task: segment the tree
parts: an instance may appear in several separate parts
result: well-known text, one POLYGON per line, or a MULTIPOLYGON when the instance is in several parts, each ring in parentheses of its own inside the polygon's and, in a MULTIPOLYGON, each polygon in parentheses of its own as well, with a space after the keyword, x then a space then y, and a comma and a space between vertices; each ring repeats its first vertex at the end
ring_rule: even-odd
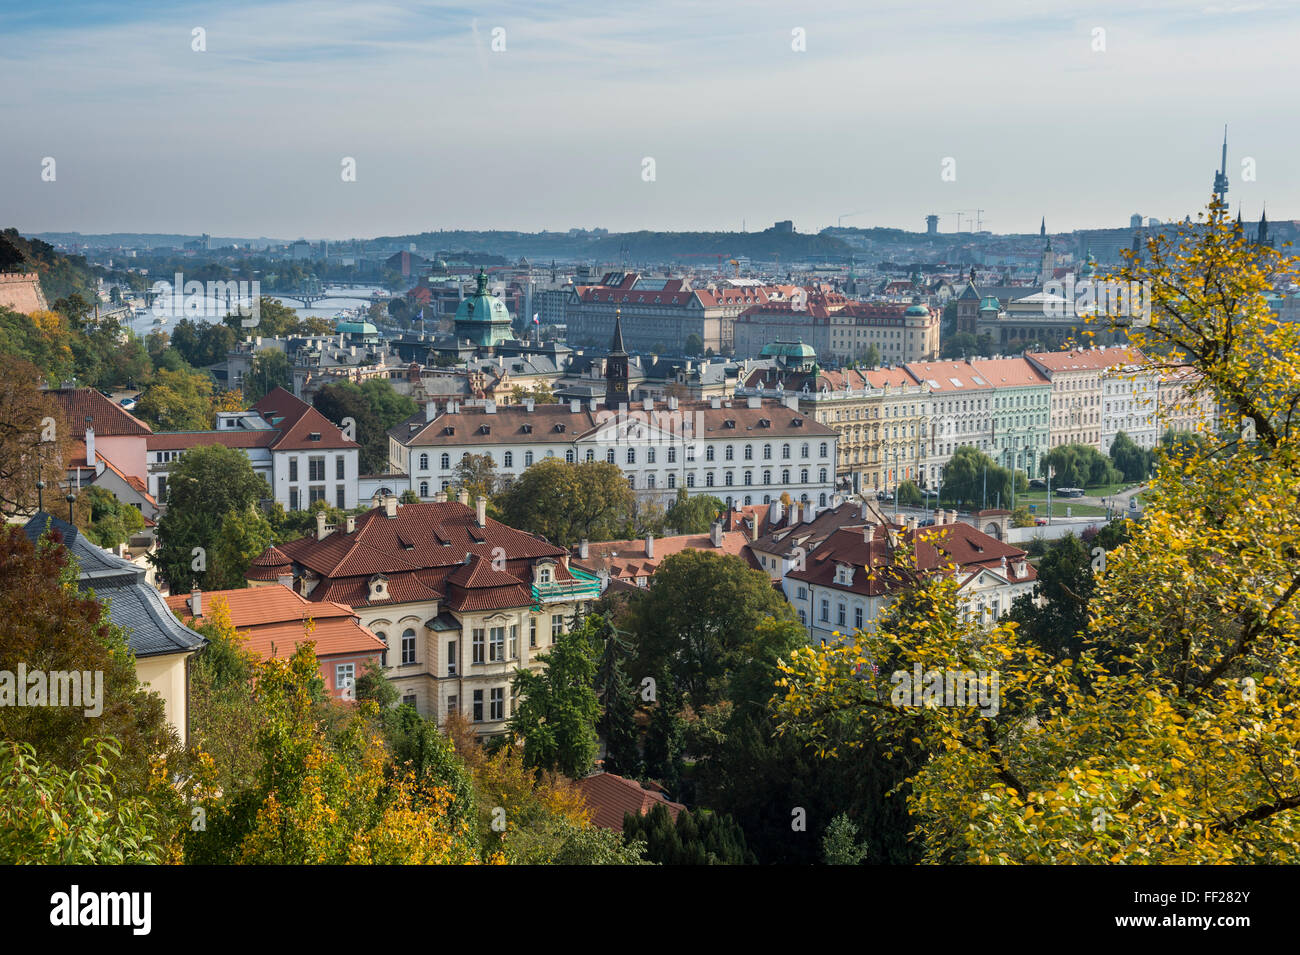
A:
POLYGON ((275 536, 268 521, 256 506, 250 505, 240 510, 229 510, 221 519, 220 529, 211 551, 211 564, 207 578, 212 589, 238 589, 247 586, 246 574, 252 560, 275 542, 275 536))
POLYGON ((566 463, 555 458, 545 458, 526 470, 499 498, 502 520, 511 526, 537 534, 561 546, 576 544, 581 538, 594 541, 609 540, 623 525, 636 500, 619 466, 605 462, 566 463))
POLYGON ((150 425, 155 431, 197 431, 211 429, 214 424, 212 401, 212 381, 207 374, 184 368, 173 371, 161 368, 156 371, 132 413, 150 425))
POLYGON ((828 865, 859 865, 868 854, 867 847, 857 841, 858 827, 847 814, 841 813, 833 818, 823 834, 822 843, 823 861, 828 865))
POLYGON ((558 399, 553 392, 549 383, 541 381, 530 387, 522 385, 512 386, 510 399, 512 404, 521 404, 527 399, 531 399, 538 404, 549 404, 558 403, 558 399))
POLYGON ((453 471, 453 485, 468 492, 471 501, 475 501, 480 496, 490 499, 494 496, 498 482, 494 460, 491 454, 476 455, 466 453, 456 465, 453 471))
POLYGON ((961 445, 944 467, 942 473, 942 493, 952 502, 977 508, 992 506, 999 500, 1006 504, 1010 504, 1012 483, 1015 479, 1013 472, 996 464, 987 454, 970 445, 961 445))
POLYGON ((863 359, 863 363, 867 368, 872 369, 879 368, 882 360, 881 354, 876 344, 872 343, 869 347, 863 359))
POLYGON ((110 550, 127 541, 137 532, 143 529, 144 521, 140 510, 130 505, 121 503, 111 492, 101 486, 91 485, 82 490, 74 507, 75 524, 87 537, 100 547, 110 550))
POLYGON ((675 501, 669 508, 665 516, 665 526, 676 529, 679 534, 698 534, 707 533, 716 519, 727 512, 725 503, 716 497, 708 495, 688 496, 687 491, 684 487, 678 488, 675 501))
POLYGON ((1297 262, 1238 237, 1217 199, 1206 222, 1148 240, 1144 262, 1130 258, 1119 277, 1149 291, 1151 308, 1140 324, 1114 319, 1155 368, 1192 368, 1237 426, 1228 443, 1190 459, 1160 455, 1143 517, 1097 572, 1080 653, 1054 661, 1004 622, 977 632, 961 616, 954 582, 936 579, 920 585, 908 608, 856 646, 802 651, 791 657, 779 711, 783 726, 823 746, 825 730, 848 728, 860 740, 889 725, 903 728, 932 747, 932 758, 909 777, 916 835, 930 861, 1024 863, 1277 863, 1294 860, 1300 823, 1300 787, 1294 757, 1300 735, 1293 713, 1300 704, 1300 576, 1294 556, 1300 549, 1300 517, 1293 505, 1300 467, 1294 416, 1300 404, 1299 329, 1275 319, 1264 296, 1277 281, 1293 281, 1297 262), (964 706, 907 706, 885 682, 852 675, 863 658, 952 672, 984 670, 995 660, 999 681, 996 712, 964 706))
POLYGON ((704 343, 701 337, 697 334, 693 333, 686 338, 684 349, 685 354, 689 357, 693 357, 701 355, 704 351, 704 343))
POLYGON ((905 480, 898 485, 897 491, 898 501, 901 506, 914 507, 921 507, 924 503, 924 497, 915 483, 909 480, 905 480))
POLYGON ((57 492, 57 483, 66 473, 65 463, 70 449, 71 441, 58 406, 51 397, 38 389, 40 374, 31 363, 3 354, 0 358, 0 511, 22 513, 34 509, 37 502, 37 481, 44 480, 47 485, 47 503, 57 492))
POLYGON ((151 771, 179 758, 177 735, 166 719, 161 698, 139 683, 126 635, 110 621, 107 610, 91 593, 78 592, 78 568, 57 531, 49 532, 34 546, 18 525, 8 525, 0 531, 0 619, 7 621, 0 635, 0 672, 11 675, 0 683, 0 739, 31 746, 40 764, 52 764, 69 773, 89 766, 97 761, 89 737, 114 738, 113 789, 122 795, 146 795, 154 791, 151 771), (83 705, 14 705, 17 691, 32 700, 32 685, 18 688, 13 677, 22 667, 30 674, 81 673, 98 674, 82 691, 83 705))
POLYGON ((769 644, 783 648, 807 640, 788 603, 774 590, 768 577, 735 556, 711 551, 688 550, 667 557, 657 568, 652 589, 636 594, 629 613, 629 629, 634 633, 637 647, 636 678, 650 676, 657 681, 661 700, 667 690, 685 693, 693 707, 715 703, 723 697, 728 681, 755 657, 763 657, 769 644), (767 632, 759 624, 772 617, 780 626, 767 632))
POLYGON ((249 371, 244 379, 243 388, 245 399, 250 403, 255 403, 278 387, 288 390, 292 390, 292 371, 286 353, 274 348, 266 348, 257 352, 252 358, 249 371))
POLYGON ((1110 459, 1125 481, 1134 482, 1144 481, 1149 477, 1152 461, 1152 453, 1137 446, 1125 432, 1119 431, 1112 442, 1110 450, 1110 459))
POLYGON ((415 413, 417 405, 410 397, 397 394, 386 379, 370 379, 360 385, 348 381, 331 383, 317 391, 313 398, 313 406, 330 420, 337 424, 350 417, 355 423, 355 438, 360 445, 360 468, 362 473, 382 473, 388 469, 388 429, 415 413))
POLYGON ((684 810, 679 812, 675 821, 663 803, 657 803, 647 814, 627 813, 624 820, 623 839, 627 845, 642 843, 642 857, 648 861, 665 865, 732 865, 755 864, 756 859, 747 847, 743 831, 730 816, 705 811, 694 813, 684 810))
POLYGON ((1095 487, 1114 483, 1119 480, 1121 475, 1111 464, 1109 459, 1092 446, 1079 444, 1057 446, 1043 457, 1044 468, 1050 468, 1054 476, 1053 482, 1055 487, 1095 487))
MULTIPOLYGON (((195 447, 186 452, 171 472, 167 490, 167 508, 158 524, 159 549, 148 557, 173 590, 182 590, 192 582, 204 589, 218 589, 217 582, 228 579, 228 572, 239 564, 237 559, 225 569, 215 569, 214 556, 222 545, 222 528, 228 514, 245 515, 271 493, 266 481, 254 471, 243 451, 219 445, 195 447)), ((251 541, 262 531, 261 527, 248 527, 249 536, 240 541, 251 541)), ((233 554, 223 552, 223 558, 229 560, 233 554)))
POLYGON ((584 618, 583 625, 597 655, 595 687, 603 711, 596 728, 605 743, 604 769, 609 772, 630 777, 639 776, 642 766, 637 721, 637 699, 627 671, 633 651, 632 645, 605 615, 591 613, 584 618))
POLYGON ((509 732, 523 743, 525 764, 533 768, 554 770, 575 779, 585 777, 592 769, 596 754, 596 724, 602 712, 593 686, 596 669, 595 654, 588 627, 559 635, 550 649, 538 657, 546 664, 541 673, 521 668, 513 675, 512 690, 520 698, 508 723, 509 732))

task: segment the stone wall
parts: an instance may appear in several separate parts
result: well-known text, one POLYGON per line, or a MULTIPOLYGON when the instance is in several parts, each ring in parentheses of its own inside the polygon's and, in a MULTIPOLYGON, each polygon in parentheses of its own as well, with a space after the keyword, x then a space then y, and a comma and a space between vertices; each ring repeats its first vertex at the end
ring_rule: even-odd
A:
POLYGON ((49 308, 40 286, 36 272, 27 273, 0 273, 0 305, 24 314, 29 314, 49 308))

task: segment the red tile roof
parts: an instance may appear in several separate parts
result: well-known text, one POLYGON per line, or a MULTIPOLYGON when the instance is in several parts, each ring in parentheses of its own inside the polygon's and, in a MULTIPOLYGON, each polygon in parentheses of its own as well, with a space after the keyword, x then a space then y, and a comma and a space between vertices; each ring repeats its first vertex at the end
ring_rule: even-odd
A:
POLYGON ((1115 347, 1079 349, 1057 352, 1039 352, 1029 353, 1026 357, 1040 367, 1052 372, 1086 371, 1104 369, 1119 365, 1143 365, 1147 363, 1146 356, 1136 348, 1124 346, 1115 347))
POLYGON ((341 430, 313 407, 290 393, 281 387, 277 387, 252 406, 279 430, 280 436, 271 446, 273 451, 359 448, 359 444, 344 437, 341 430), (311 438, 312 433, 320 436, 316 441, 311 438))
MULTIPOLYGON (((224 600, 228 606, 232 623, 237 630, 246 633, 245 648, 264 659, 273 655, 288 656, 299 643, 315 640, 317 657, 359 653, 380 654, 387 646, 370 629, 361 625, 352 607, 329 601, 308 601, 287 587, 278 585, 244 589, 203 592, 201 596, 202 610, 210 612, 217 597, 224 600), (315 624, 309 634, 305 626, 309 619, 315 624)), ((191 594, 178 594, 166 598, 169 608, 180 618, 190 618, 191 594)))
POLYGON ((151 434, 151 428, 97 391, 90 388, 58 388, 47 392, 59 405, 70 432, 74 434, 84 434, 87 416, 92 417, 91 425, 98 436, 139 436, 151 434))
POLYGON ((599 773, 580 780, 577 785, 588 807, 593 812, 592 823, 601 828, 622 832, 625 814, 631 812, 644 816, 656 805, 664 804, 673 820, 686 809, 684 805, 670 801, 663 793, 645 788, 638 782, 610 773, 599 773))
POLYGON ((635 581, 639 576, 651 577, 666 557, 688 550, 709 550, 739 556, 755 569, 761 569, 757 560, 749 549, 749 535, 743 531, 723 531, 721 548, 714 545, 710 534, 680 535, 657 538, 653 541, 654 557, 647 557, 645 539, 601 542, 588 544, 588 558, 572 557, 572 564, 593 574, 603 572, 612 578, 635 581))
POLYGON ((214 431, 176 432, 161 432, 149 435, 146 441, 147 450, 152 451, 185 450, 201 446, 222 445, 226 447, 243 449, 265 447, 271 447, 279 436, 279 430, 244 430, 214 431))

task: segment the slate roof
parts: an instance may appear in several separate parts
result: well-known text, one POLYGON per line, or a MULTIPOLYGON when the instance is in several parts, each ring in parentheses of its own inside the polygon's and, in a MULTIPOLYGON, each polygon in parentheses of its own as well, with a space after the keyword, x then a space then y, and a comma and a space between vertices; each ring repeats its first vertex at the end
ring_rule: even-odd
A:
POLYGON ((93 590, 95 597, 108 603, 110 620, 127 632, 130 648, 138 658, 194 651, 206 644, 204 637, 180 623, 170 611, 162 595, 145 581, 146 570, 91 543, 73 526, 44 512, 38 512, 24 525, 24 534, 36 543, 48 527, 57 533, 79 565, 78 586, 83 592, 93 590))

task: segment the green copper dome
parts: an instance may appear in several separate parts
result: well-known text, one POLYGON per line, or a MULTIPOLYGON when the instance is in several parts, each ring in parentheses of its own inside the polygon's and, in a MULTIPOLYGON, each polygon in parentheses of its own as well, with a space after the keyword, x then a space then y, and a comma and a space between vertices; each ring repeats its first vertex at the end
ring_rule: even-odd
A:
POLYGON ((810 345, 800 342, 787 342, 777 341, 765 345, 761 350, 760 357, 767 358, 776 358, 780 357, 802 359, 816 359, 816 352, 810 345))
POLYGON ((513 337, 511 328, 512 318, 505 304, 487 291, 488 278, 485 271, 481 269, 477 277, 477 288, 475 294, 462 300, 457 309, 455 316, 456 335, 458 339, 468 339, 475 344, 489 348, 513 337))
POLYGON ((930 316, 930 311, 927 306, 920 304, 914 304, 905 309, 904 316, 930 316))

